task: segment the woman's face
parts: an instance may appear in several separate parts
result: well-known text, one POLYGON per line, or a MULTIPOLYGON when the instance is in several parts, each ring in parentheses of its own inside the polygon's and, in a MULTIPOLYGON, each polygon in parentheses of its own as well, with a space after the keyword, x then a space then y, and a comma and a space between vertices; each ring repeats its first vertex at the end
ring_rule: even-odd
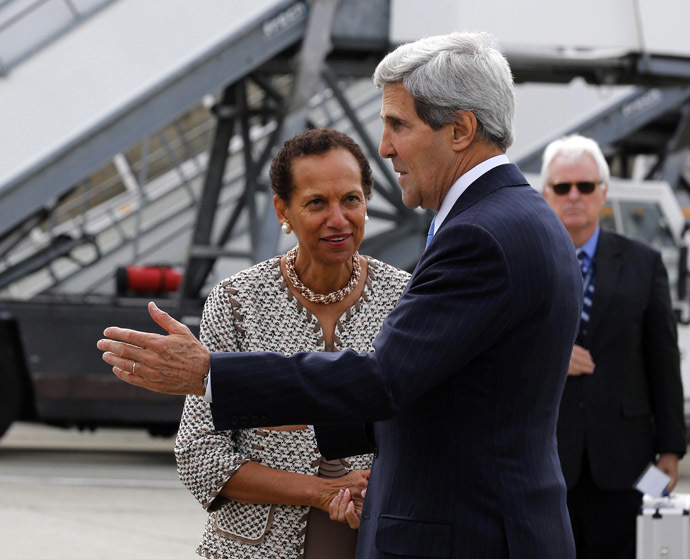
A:
POLYGON ((302 156, 291 162, 294 187, 288 206, 279 197, 273 198, 280 223, 288 221, 298 239, 301 255, 327 265, 340 264, 349 260, 354 252, 358 249, 363 237, 366 211, 366 201, 361 182, 361 170, 357 161, 347 149, 333 149, 323 154, 302 156))

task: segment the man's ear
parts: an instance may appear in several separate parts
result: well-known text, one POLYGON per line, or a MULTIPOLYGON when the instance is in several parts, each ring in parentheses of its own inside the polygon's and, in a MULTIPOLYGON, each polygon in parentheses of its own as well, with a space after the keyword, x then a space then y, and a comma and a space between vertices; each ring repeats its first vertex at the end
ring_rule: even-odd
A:
POLYGON ((460 110, 455 112, 457 113, 457 120, 452 123, 453 140, 452 141, 454 151, 462 151, 466 149, 472 144, 476 137, 478 132, 478 123, 474 114, 469 111, 460 110))

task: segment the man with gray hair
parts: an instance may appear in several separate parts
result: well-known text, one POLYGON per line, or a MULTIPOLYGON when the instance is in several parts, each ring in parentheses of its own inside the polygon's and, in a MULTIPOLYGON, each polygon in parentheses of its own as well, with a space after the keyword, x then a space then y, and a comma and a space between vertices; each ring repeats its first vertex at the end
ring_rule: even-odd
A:
POLYGON ((452 33, 401 46, 380 62, 373 80, 383 89, 381 155, 392 160, 406 206, 437 210, 426 249, 406 289, 368 353, 300 353, 289 356, 265 353, 210 354, 178 323, 151 305, 152 318, 171 333, 167 337, 109 327, 98 345, 119 379, 160 392, 207 394, 217 430, 288 424, 315 424, 321 452, 329 458, 374 450, 376 456, 362 513, 357 556, 362 559, 395 557, 573 559, 574 551, 563 480, 558 462, 555 435, 558 407, 580 311, 582 286, 579 268, 564 227, 504 153, 512 141, 513 81, 509 66, 488 34, 452 33))
POLYGON ((686 449, 679 357, 675 324, 671 306, 667 275, 659 252, 638 242, 600 228, 600 216, 609 186, 609 168, 600 148, 594 140, 576 134, 552 142, 544 152, 541 179, 544 196, 566 227, 581 263, 584 295, 580 327, 572 353, 558 423, 558 446, 561 463, 568 490, 568 505, 579 559, 633 559, 635 555, 635 526, 642 495, 632 487, 647 465, 653 462, 672 478, 668 490, 672 490, 678 479, 678 461, 686 449))

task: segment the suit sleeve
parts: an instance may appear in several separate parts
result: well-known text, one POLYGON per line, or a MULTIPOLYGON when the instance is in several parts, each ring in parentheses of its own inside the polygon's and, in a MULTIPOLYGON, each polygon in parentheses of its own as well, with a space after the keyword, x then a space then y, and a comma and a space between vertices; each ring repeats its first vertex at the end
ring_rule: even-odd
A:
MULTIPOLYGON (((216 498, 219 492, 236 471, 250 459, 237 451, 232 430, 215 431, 209 405, 204 399, 198 396, 187 396, 174 449, 181 481, 200 503, 211 512, 217 508, 216 498)), ((221 286, 217 286, 208 297, 202 317, 200 332, 200 340, 210 350, 234 351, 237 345, 231 318, 224 313, 223 309, 230 306, 223 303, 228 299, 221 286), (220 328, 225 324, 230 328, 220 328)))
POLYGON ((320 452, 326 459, 331 460, 339 458, 347 458, 353 456, 367 454, 376 454, 377 451, 373 431, 370 423, 364 424, 326 425, 318 425, 314 427, 318 446, 320 452))
POLYGON ((655 452, 660 453, 673 452, 682 457, 685 453, 686 445, 683 404, 683 390, 680 372, 680 359, 678 347, 676 326, 671 305, 667 273, 659 253, 655 253, 652 284, 648 307, 645 314, 642 336, 648 381, 650 388, 655 427, 655 452))
POLYGON ((441 229, 423 257, 409 287, 385 322, 374 344, 375 352, 358 354, 351 350, 335 353, 297 353, 288 357, 274 353, 214 353, 211 357, 213 388, 213 419, 217 429, 303 423, 319 425, 369 422, 391 418, 403 406, 419 397, 458 371, 475 356, 492 345, 512 323, 510 271, 501 247, 487 231, 477 226, 451 223, 441 229))

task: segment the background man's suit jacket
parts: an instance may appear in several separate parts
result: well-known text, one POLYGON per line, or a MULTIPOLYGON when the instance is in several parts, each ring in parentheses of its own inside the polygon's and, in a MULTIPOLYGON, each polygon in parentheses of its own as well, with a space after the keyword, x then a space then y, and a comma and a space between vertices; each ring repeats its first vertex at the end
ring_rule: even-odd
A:
POLYGON ((263 425, 376 422, 373 428, 378 449, 364 506, 358 544, 359 559, 401 557, 573 559, 574 550, 556 444, 557 414, 581 307, 582 279, 569 236, 552 210, 513 164, 496 167, 475 181, 458 200, 421 259, 399 303, 386 320, 371 353, 300 353, 287 358, 276 354, 212 354, 213 419, 218 430, 263 425))
POLYGON ((572 487, 579 478, 584 452, 588 455, 594 481, 603 489, 630 489, 647 464, 654 459, 656 453, 675 452, 682 457, 686 449, 683 409, 683 392, 680 375, 676 329, 671 307, 667 275, 658 252, 639 242, 602 230, 595 257, 595 291, 587 336, 582 343, 591 353, 596 366, 593 374, 568 378, 563 396, 558 427, 559 454, 568 487, 572 487))

